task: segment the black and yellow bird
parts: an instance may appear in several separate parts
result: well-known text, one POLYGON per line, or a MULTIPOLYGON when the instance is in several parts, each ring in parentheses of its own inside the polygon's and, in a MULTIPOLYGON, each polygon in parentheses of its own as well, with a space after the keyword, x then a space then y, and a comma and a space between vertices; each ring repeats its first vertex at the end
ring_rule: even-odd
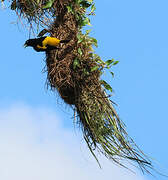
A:
POLYGON ((45 36, 43 37, 33 39, 29 39, 25 42, 24 47, 28 47, 29 46, 34 47, 32 48, 38 52, 42 52, 51 50, 55 49, 59 49, 58 46, 61 43, 67 43, 71 40, 60 40, 54 37, 45 36))

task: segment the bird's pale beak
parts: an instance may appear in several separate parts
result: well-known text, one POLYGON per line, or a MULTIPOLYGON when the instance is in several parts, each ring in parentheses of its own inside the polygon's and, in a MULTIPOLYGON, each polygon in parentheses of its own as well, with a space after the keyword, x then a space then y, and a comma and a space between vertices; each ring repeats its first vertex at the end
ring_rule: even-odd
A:
POLYGON ((26 43, 22 46, 25 48, 28 46, 26 43))

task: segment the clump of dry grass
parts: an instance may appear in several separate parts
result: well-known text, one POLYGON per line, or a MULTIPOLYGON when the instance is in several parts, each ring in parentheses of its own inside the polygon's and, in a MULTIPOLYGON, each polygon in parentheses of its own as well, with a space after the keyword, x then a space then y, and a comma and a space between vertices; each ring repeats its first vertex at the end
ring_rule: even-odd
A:
POLYGON ((124 159, 131 160, 137 163, 142 170, 148 172, 148 168, 152 168, 151 162, 128 135, 125 129, 125 125, 120 119, 115 110, 113 105, 105 91, 112 89, 106 82, 101 80, 101 75, 103 70, 111 65, 115 65, 117 62, 113 60, 103 62, 99 56, 94 53, 92 46, 97 45, 97 41, 93 38, 89 36, 89 30, 84 35, 81 31, 81 29, 84 25, 89 24, 89 20, 86 16, 86 9, 91 7, 90 14, 93 14, 95 8, 92 1, 82 0, 57 0, 53 1, 51 6, 48 10, 44 9, 44 5, 49 2, 46 0, 13 0, 11 5, 16 12, 20 13, 20 15, 28 20, 28 22, 40 23, 42 26, 47 24, 47 32, 49 32, 51 36, 61 39, 70 39, 70 42, 66 44, 60 45, 59 50, 53 50, 46 52, 47 78, 48 84, 53 91, 58 91, 62 99, 68 104, 75 107, 78 115, 78 120, 77 122, 80 126, 82 130, 84 138, 91 152, 97 160, 94 152, 97 150, 103 154, 109 159, 120 165, 125 167, 121 160, 124 159), (51 18, 46 18, 50 15, 51 18))

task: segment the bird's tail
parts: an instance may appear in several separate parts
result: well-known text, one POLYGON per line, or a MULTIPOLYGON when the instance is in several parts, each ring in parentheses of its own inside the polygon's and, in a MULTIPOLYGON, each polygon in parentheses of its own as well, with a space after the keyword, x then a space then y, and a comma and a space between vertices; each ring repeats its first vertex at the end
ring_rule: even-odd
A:
POLYGON ((60 40, 60 43, 67 43, 71 40, 60 40))

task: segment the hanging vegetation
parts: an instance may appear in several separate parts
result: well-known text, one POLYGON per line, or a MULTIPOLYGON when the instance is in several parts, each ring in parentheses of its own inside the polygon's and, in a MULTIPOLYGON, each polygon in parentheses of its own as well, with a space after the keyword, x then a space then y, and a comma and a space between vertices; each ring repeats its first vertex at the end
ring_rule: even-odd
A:
MULTIPOLYGON (((151 172, 147 169, 152 167, 151 162, 147 157, 137 146, 131 138, 127 134, 124 123, 122 122, 114 108, 114 103, 109 98, 113 88, 105 81, 101 79, 102 73, 114 66, 119 62, 111 59, 104 62, 98 55, 94 53, 93 46, 97 47, 97 40, 94 38, 89 36, 90 31, 88 29, 84 34, 82 30, 83 27, 90 24, 89 16, 94 15, 95 7, 93 0, 12 0, 11 5, 11 9, 15 11, 21 19, 26 19, 32 29, 35 29, 42 26, 43 30, 39 34, 40 37, 47 33, 51 36, 60 39, 71 39, 68 43, 60 45, 59 50, 51 50, 46 52, 46 61, 47 81, 52 91, 58 91, 62 99, 69 105, 74 107, 77 114, 77 122, 80 126, 85 140, 90 151, 98 162, 95 151, 97 151, 103 154, 109 159, 122 166, 126 167, 122 160, 128 160, 133 161, 140 167, 142 171, 151 172)), ((110 72, 113 77, 114 73, 110 71, 110 72)))

